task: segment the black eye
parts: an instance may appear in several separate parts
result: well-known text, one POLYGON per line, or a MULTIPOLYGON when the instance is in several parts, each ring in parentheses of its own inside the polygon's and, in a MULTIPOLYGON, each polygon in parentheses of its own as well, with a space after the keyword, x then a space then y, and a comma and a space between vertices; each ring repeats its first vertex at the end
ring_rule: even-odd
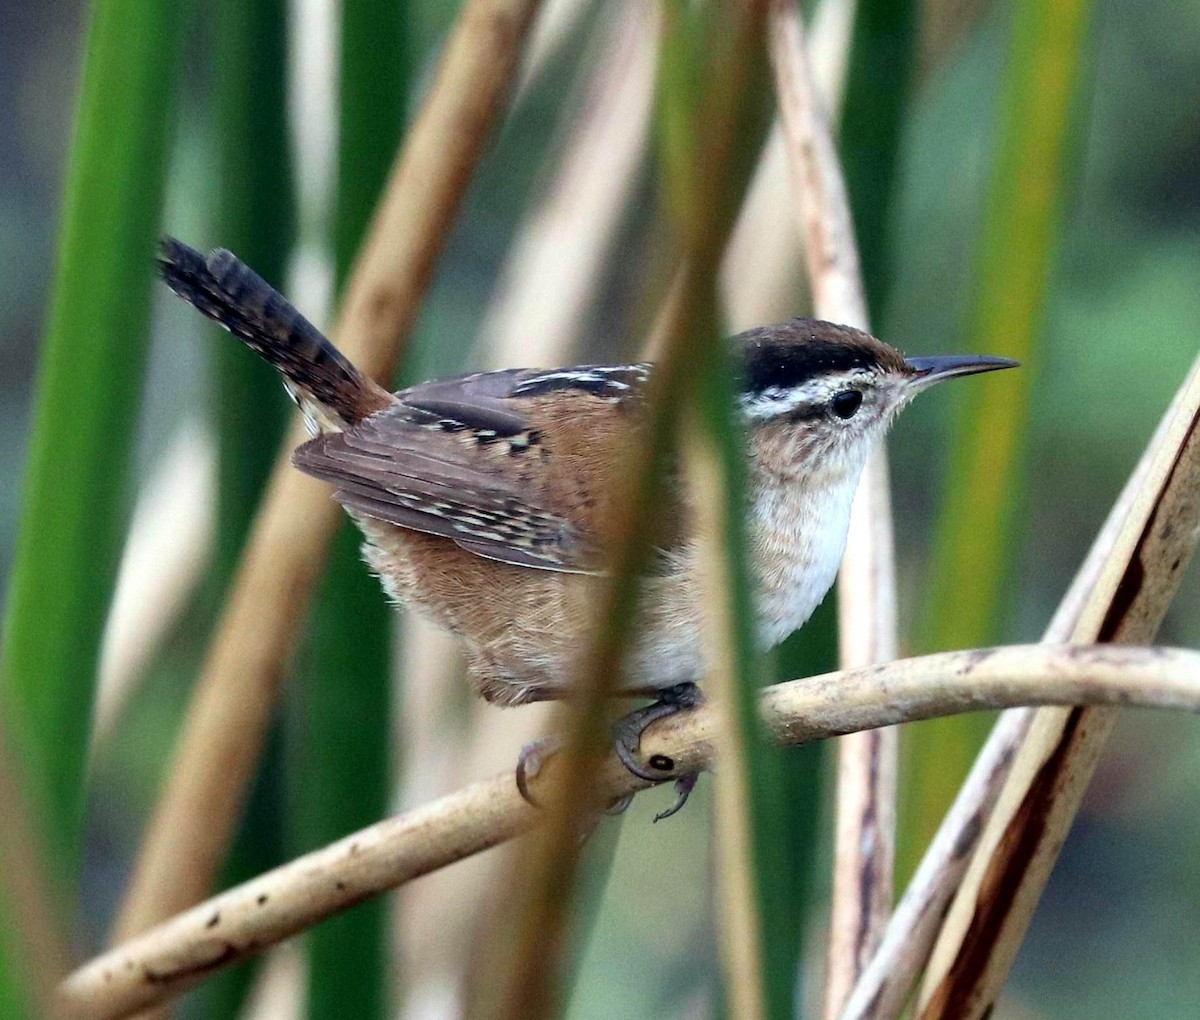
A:
POLYGON ((849 419, 854 415, 861 405, 863 398, 862 393, 856 390, 845 390, 834 395, 830 402, 830 408, 835 415, 842 419, 849 419))

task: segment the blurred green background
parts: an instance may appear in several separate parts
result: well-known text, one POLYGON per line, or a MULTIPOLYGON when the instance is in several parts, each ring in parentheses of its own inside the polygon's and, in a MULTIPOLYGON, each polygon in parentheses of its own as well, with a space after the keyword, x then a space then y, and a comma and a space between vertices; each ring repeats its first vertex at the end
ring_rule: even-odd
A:
MULTIPOLYGON (((1016 484, 1013 558, 1002 587, 993 640, 1036 641, 1169 398, 1196 355, 1200 309, 1200 7, 1161 0, 1100 0, 1095 9, 1071 184, 1029 404, 1029 435, 1016 484)), ((1060 1018, 1193 1016, 1200 993, 1200 728, 1186 717, 1128 714, 1122 719, 1049 887, 997 1015, 1060 1018)), ((978 0, 932 0, 924 6, 919 64, 902 130, 886 303, 873 311, 877 333, 911 354, 975 350, 963 329, 1008 42, 1009 5, 978 0)), ((54 261, 58 215, 86 21, 85 4, 52 0, 33 5, 0 0, 0 313, 0 605, 13 554, 35 371, 54 261)), ((667 824, 648 825, 667 793, 640 797, 629 814, 595 932, 582 958, 571 1016, 705 1016, 716 952, 711 921, 707 782, 693 806, 667 824)), ((549 187, 548 158, 565 136, 574 84, 587 74, 597 19, 590 8, 568 26, 486 153, 423 309, 406 378, 422 378, 480 364, 473 345, 519 225, 549 187)), ((191 598, 91 771, 80 948, 98 948, 110 920, 205 643, 219 588, 214 580, 191 598)), ((980 391, 967 384, 922 399, 900 422, 891 441, 904 635, 918 634, 933 536, 958 409, 980 391)), ((302 309, 324 318, 333 284, 327 247, 334 159, 332 40, 318 28, 336 4, 308 0, 307 48, 296 47, 309 110, 329 109, 297 131, 299 208, 291 294, 302 309)), ((222 244, 213 100, 217 87, 212 19, 193 15, 185 41, 164 228, 199 246, 222 244)), ((184 420, 212 424, 211 331, 164 293, 155 292, 153 337, 136 461, 138 479, 152 475, 184 420)), ((643 285, 661 255, 654 232, 654 184, 648 164, 639 177, 583 332, 583 361, 634 351, 653 311, 643 285)), ((395 76, 403 116, 424 87, 457 5, 406 0, 407 74, 395 76)), ((420 975, 399 950, 396 982, 411 1017, 453 1016, 454 980, 420 975)), ((1163 644, 1200 646, 1200 581, 1192 571, 1161 634, 1163 644)), ((488 727, 499 710, 471 708, 464 694, 451 713, 488 727)), ((405 901, 397 923, 421 929, 420 900, 405 901)), ((490 775, 511 759, 499 751, 466 774, 490 775)), ((807 940, 806 968, 819 966, 819 928, 807 940)), ((285 856, 307 847, 294 832, 274 852, 285 856)), ((280 758, 299 756, 295 732, 281 739, 280 758)), ((238 428, 260 428, 252 408, 239 410, 238 428)), ((190 1015, 214 1015, 192 996, 190 1015)))

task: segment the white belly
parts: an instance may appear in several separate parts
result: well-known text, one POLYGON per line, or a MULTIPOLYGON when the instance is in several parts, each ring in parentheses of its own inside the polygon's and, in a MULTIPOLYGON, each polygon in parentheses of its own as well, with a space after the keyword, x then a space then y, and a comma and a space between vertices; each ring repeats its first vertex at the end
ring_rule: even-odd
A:
MULTIPOLYGON (((757 634, 759 647, 767 651, 803 625, 834 584, 845 548, 851 504, 860 473, 856 472, 815 492, 798 484, 769 486, 773 496, 756 492, 749 527, 756 586, 757 634)), ((702 681, 704 673, 704 641, 697 624, 703 617, 695 548, 680 555, 677 571, 648 585, 643 606, 642 621, 626 675, 629 686, 668 686, 687 680, 702 681)))

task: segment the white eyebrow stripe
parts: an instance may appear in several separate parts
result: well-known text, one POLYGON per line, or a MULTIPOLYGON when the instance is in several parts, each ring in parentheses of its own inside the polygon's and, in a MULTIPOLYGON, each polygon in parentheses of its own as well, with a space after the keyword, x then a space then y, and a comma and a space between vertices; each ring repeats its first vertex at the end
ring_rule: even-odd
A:
POLYGON ((740 408, 751 420, 765 420, 789 414, 806 407, 814 410, 827 403, 834 394, 845 389, 863 388, 863 384, 874 380, 874 375, 870 370, 856 369, 809 380, 797 387, 770 386, 758 392, 742 394, 739 399, 740 408))
POLYGON ((744 414, 752 420, 765 420, 789 414, 802 407, 813 407, 815 402, 797 396, 797 394, 771 388, 761 394, 745 395, 740 398, 739 403, 744 414))

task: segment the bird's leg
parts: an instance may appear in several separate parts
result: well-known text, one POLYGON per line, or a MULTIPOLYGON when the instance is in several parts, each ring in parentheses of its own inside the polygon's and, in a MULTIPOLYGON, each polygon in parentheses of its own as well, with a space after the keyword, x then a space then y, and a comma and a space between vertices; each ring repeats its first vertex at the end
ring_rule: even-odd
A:
MULTIPOLYGON (((651 782, 662 782, 664 778, 660 773, 674 771, 674 762, 669 759, 660 760, 660 756, 652 756, 648 762, 649 768, 644 767, 637 758, 642 735, 650 726, 660 720, 696 707, 703 702, 702 692, 694 682, 688 681, 656 691, 657 699, 653 704, 629 713, 614 724, 615 750, 622 763, 635 776, 651 782)), ((671 807, 655 816, 654 822, 673 815, 685 804, 698 780, 698 773, 676 778, 675 785, 677 796, 671 807)))

